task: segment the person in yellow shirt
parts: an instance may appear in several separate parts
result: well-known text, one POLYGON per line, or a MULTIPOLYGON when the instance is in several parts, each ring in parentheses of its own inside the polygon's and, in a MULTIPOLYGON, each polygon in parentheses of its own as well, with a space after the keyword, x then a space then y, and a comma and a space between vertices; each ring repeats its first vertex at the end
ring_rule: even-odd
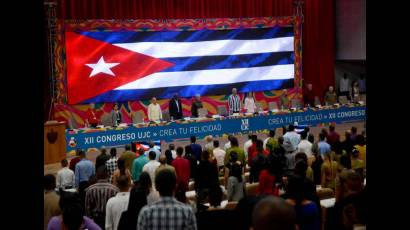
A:
POLYGON ((366 167, 366 146, 365 139, 363 135, 357 135, 356 139, 357 143, 358 144, 353 147, 358 150, 358 159, 362 160, 364 164, 364 167, 366 167))
POLYGON ((334 190, 335 188, 335 182, 338 171, 338 163, 332 159, 332 152, 328 152, 324 154, 324 159, 323 163, 321 167, 321 175, 322 173, 321 180, 321 186, 324 188, 330 188, 334 190))

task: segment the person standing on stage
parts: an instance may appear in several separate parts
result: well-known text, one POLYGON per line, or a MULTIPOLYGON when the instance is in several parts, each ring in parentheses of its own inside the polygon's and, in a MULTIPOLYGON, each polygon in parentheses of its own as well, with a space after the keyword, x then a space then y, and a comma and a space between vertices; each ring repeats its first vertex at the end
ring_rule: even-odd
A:
POLYGON ((254 94, 251 92, 250 91, 245 99, 244 104, 244 108, 246 113, 255 113, 256 109, 255 99, 254 98, 254 94))
POLYGON ((122 121, 122 116, 120 111, 119 110, 118 104, 115 103, 113 109, 112 113, 111 111, 112 123, 114 127, 115 127, 119 125, 122 121))
POLYGON ((198 114, 198 109, 203 108, 202 102, 200 100, 200 96, 201 95, 197 94, 194 99, 192 103, 191 110, 192 117, 196 117, 200 116, 198 114))
POLYGON ((241 109, 241 101, 239 95, 237 95, 237 89, 235 88, 232 89, 232 94, 230 95, 228 99, 229 113, 231 116, 234 113, 239 113, 241 109))
POLYGON ((280 96, 280 100, 282 109, 289 109, 290 107, 290 101, 288 97, 288 93, 287 89, 285 89, 282 91, 282 95, 280 96))
POLYGON ((91 103, 89 108, 86 113, 87 118, 86 119, 86 123, 87 127, 91 127, 96 128, 98 124, 98 120, 94 108, 95 110, 95 104, 93 103, 91 103))
POLYGON ((337 95, 335 91, 334 90, 333 86, 329 86, 328 89, 328 90, 325 94, 324 100, 327 105, 332 105, 336 103, 337 103, 337 95))
POLYGON ((182 104, 180 98, 179 100, 179 96, 176 92, 173 97, 169 102, 169 111, 171 118, 176 119, 174 120, 182 119, 183 114, 182 111, 182 104))
POLYGON ((339 86, 339 95, 342 96, 347 96, 345 97, 350 98, 349 91, 349 78, 348 80, 347 75, 348 74, 344 73, 343 78, 340 79, 339 86))
POLYGON ((162 119, 162 112, 160 106, 157 102, 156 98, 154 96, 151 101, 151 103, 148 107, 148 119, 151 121, 158 121, 162 119))
POLYGON ((313 88, 312 84, 310 83, 308 83, 306 88, 303 92, 303 97, 305 105, 309 106, 314 107, 315 101, 315 95, 312 88, 313 88))

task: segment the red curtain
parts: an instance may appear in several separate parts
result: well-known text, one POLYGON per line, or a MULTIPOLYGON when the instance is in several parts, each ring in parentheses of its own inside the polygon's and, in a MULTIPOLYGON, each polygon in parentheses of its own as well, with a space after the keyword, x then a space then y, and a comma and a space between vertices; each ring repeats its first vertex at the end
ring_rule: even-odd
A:
MULTIPOLYGON (((189 18, 246 17, 285 16, 293 15, 293 0, 57 0, 58 4, 58 18, 63 19, 169 19, 189 18)), ((304 20, 302 38, 303 52, 303 71, 302 76, 305 82, 313 83, 316 94, 322 96, 325 89, 330 84, 334 85, 334 0, 305 0, 304 7, 304 20)))

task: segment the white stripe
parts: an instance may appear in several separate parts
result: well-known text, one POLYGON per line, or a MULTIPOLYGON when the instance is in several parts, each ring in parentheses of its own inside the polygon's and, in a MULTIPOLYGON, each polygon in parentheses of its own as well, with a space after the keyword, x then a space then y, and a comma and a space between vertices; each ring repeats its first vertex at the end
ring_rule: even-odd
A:
POLYGON ((294 37, 282 37, 278 38, 255 40, 222 40, 212 41, 190 42, 150 42, 128 43, 117 43, 113 45, 136 52, 158 58, 175 57, 205 56, 228 55, 234 55, 272 52, 287 51, 294 51, 294 37))
POLYGON ((143 78, 117 88, 116 90, 137 89, 146 89, 162 87, 167 87, 191 85, 202 85, 225 84, 252 81, 271 80, 290 79, 294 78, 294 64, 290 64, 286 65, 279 65, 260 67, 229 69, 200 70, 194 71, 172 72, 163 72, 155 73, 143 78))

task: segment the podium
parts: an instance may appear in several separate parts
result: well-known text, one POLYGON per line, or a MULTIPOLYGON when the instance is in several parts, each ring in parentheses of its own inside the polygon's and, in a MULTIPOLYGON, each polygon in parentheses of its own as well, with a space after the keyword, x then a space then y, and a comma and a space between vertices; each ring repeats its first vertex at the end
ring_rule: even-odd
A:
POLYGON ((57 163, 61 162, 61 160, 66 158, 66 141, 65 136, 66 122, 49 121, 44 124, 44 164, 48 164, 57 163))

